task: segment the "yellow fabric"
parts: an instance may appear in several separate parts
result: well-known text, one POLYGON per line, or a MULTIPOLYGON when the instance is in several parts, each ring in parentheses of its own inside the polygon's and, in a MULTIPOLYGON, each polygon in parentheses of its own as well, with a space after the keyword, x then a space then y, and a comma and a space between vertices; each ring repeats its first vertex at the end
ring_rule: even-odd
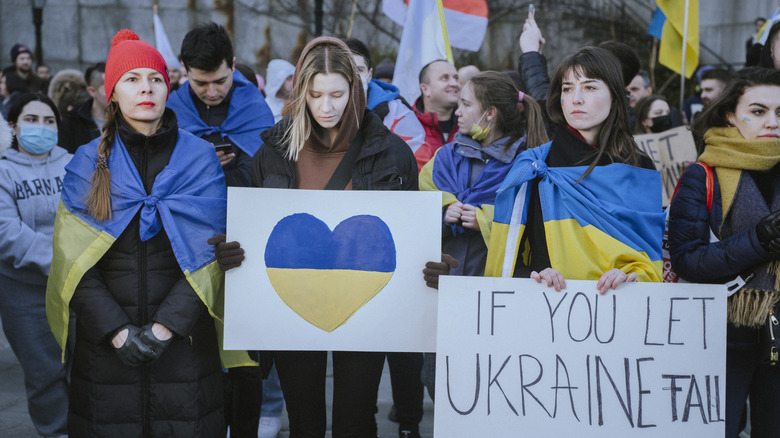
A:
POLYGON ((203 301, 214 321, 218 336, 218 340, 220 349, 220 356, 223 366, 229 368, 243 366, 257 366, 258 364, 250 359, 246 351, 242 350, 223 350, 223 344, 224 322, 224 273, 220 270, 216 260, 192 273, 185 271, 185 277, 198 296, 203 301))
POLYGON ((616 268, 628 274, 636 272, 638 276, 637 281, 662 282, 662 260, 652 261, 646 253, 635 250, 592 225, 581 227, 575 219, 544 221, 548 251, 552 268, 560 272, 564 278, 582 280, 599 280, 603 274, 611 269, 616 268))
MULTIPOLYGON (((53 258, 46 293, 46 313, 51 330, 62 350, 62 359, 64 363, 69 321, 69 305, 76 288, 86 272, 99 261, 116 240, 106 232, 100 232, 72 213, 60 202, 55 221, 53 241, 53 258)), ((222 351, 222 342, 224 306, 224 276, 215 261, 193 273, 183 272, 189 283, 207 307, 214 320, 217 330, 222 362, 224 367, 247 366, 258 366, 249 357, 246 351, 222 351)))
MULTIPOLYGON (((663 28, 659 51, 659 63, 682 75, 683 38, 685 14, 685 0, 657 0, 657 5, 668 19, 663 28)), ((690 78, 698 67, 700 47, 699 42, 699 11, 698 0, 689 0, 687 37, 686 44, 687 48, 686 55, 685 76, 690 78)))
POLYGON ((744 139, 736 127, 718 127, 708 129, 703 136, 706 146, 699 160, 714 168, 718 178, 721 194, 723 216, 724 220, 730 209, 743 170, 750 170, 765 171, 771 169, 780 162, 780 140, 764 140, 758 139, 748 140, 744 139))
POLYGON ((62 361, 65 361, 65 348, 67 341, 69 317, 69 303, 83 275, 98 262, 115 241, 113 237, 107 233, 98 231, 79 218, 69 212, 60 201, 55 219, 53 241, 53 258, 46 290, 46 309, 47 317, 51 330, 62 350, 62 361))
POLYGON ((476 207, 476 213, 477 221, 479 225, 482 236, 486 246, 488 246, 490 241, 494 212, 494 205, 487 204, 483 204, 482 207, 476 207))
POLYGON ((309 323, 327 332, 331 332, 341 326, 358 310, 380 292, 392 276, 393 272, 376 272, 339 269, 332 270, 318 269, 300 269, 266 268, 269 279, 279 297, 294 311, 309 323))
POLYGON ((494 222, 491 229, 491 235, 488 244, 488 253, 486 262, 485 277, 501 277, 503 272, 508 272, 508 278, 514 270, 515 264, 521 238, 525 230, 525 224, 516 224, 517 230, 512 229, 513 225, 494 222), (512 246, 507 245, 510 234, 518 237, 512 246), (507 270, 504 270, 505 261, 507 264, 507 270))

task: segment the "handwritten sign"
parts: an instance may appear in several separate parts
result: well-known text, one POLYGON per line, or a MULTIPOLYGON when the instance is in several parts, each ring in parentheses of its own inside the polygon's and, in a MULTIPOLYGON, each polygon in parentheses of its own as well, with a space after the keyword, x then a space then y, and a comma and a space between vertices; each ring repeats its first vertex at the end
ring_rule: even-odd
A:
POLYGON ((567 289, 559 292, 528 279, 511 279, 464 277, 443 277, 440 282, 437 351, 435 423, 435 437, 514 436, 523 430, 531 436, 626 437, 652 437, 667 436, 704 437, 723 436, 725 416, 725 377, 726 289, 717 285, 638 283, 625 284, 603 296, 598 294, 594 281, 567 281, 567 289))
POLYGON ((437 292, 425 286, 421 272, 427 261, 440 259, 441 225, 441 194, 437 192, 338 191, 294 190, 230 187, 228 193, 227 240, 239 241, 246 254, 242 265, 226 273, 224 346, 228 349, 273 350, 424 351, 435 351, 437 292))
POLYGON ((661 172, 664 189, 663 196, 663 205, 667 207, 674 192, 678 180, 686 167, 697 160, 697 154, 694 140, 688 127, 682 126, 659 133, 637 135, 633 137, 637 144, 654 162, 657 169, 661 172))

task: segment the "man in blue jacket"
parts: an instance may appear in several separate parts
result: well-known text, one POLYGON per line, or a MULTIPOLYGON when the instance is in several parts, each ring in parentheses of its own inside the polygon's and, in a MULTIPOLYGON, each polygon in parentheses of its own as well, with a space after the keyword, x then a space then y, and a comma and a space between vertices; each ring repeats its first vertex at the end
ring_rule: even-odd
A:
POLYGON ((176 113, 180 127, 212 143, 223 167, 227 185, 243 187, 251 185, 251 159, 262 143, 259 134, 274 124, 273 116, 261 92, 236 70, 232 44, 225 28, 212 22, 200 25, 186 34, 182 43, 181 58, 190 80, 171 94, 168 104, 176 113))

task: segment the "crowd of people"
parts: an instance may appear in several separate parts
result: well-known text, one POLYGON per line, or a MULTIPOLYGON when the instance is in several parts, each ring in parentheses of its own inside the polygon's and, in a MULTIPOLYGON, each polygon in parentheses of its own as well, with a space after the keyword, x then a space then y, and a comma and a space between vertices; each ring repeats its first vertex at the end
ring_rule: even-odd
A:
MULTIPOLYGON (((307 44, 296 61, 271 60, 264 79, 236 60, 227 30, 216 23, 200 24, 185 35, 180 49, 181 72, 169 66, 157 50, 126 28, 116 33, 105 61, 89 66, 84 74, 33 66, 31 49, 18 43, 11 50, 11 65, 0 73, 0 239, 2 243, 0 313, 5 334, 24 371, 30 417, 40 436, 116 437, 276 437, 286 404, 291 438, 326 436, 326 351, 230 351, 222 349, 224 272, 239 267, 245 258, 240 242, 226 241, 227 186, 317 190, 432 190, 441 192, 442 258, 420 267, 427 286, 437 288, 440 275, 521 277, 563 291, 567 280, 594 280, 598 293, 609 293, 625 282, 662 282, 662 237, 667 226, 672 267, 686 281, 716 284, 744 278, 743 288, 729 298, 726 369, 726 437, 735 438, 750 420, 752 437, 772 437, 780 427, 780 372, 771 353, 780 350, 780 276, 780 54, 780 21, 770 25, 765 45, 748 40, 748 66, 740 71, 703 65, 696 74, 697 92, 678 109, 656 91, 633 48, 611 40, 570 53, 549 74, 542 48, 546 39, 530 14, 518 42, 520 53, 517 71, 497 72, 435 59, 419 71, 420 98, 409 103, 392 83, 392 60, 372 63, 371 49, 360 40, 318 36, 307 44), (666 216, 661 203, 661 177, 653 162, 637 145, 632 136, 660 132, 689 124, 700 156, 683 174, 666 216)), ((425 389, 435 398, 435 354, 333 351, 332 437, 376 438, 377 393, 385 360, 390 368, 394 405, 390 414, 401 438, 418 438, 425 389)))

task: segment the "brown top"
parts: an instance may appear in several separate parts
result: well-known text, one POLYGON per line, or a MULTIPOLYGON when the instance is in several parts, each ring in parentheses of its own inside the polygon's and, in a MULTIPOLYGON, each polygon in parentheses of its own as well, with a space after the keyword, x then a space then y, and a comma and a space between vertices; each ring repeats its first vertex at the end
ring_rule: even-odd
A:
MULTIPOLYGON (((366 108, 366 96, 362 89, 362 85, 356 69, 353 63, 353 76, 351 80, 351 95, 343 114, 342 118, 337 126, 338 132, 332 144, 326 143, 320 133, 320 128, 313 119, 310 119, 313 125, 310 134, 298 156, 296 167, 298 189, 324 189, 357 133, 366 108)), ((347 52, 351 61, 351 53, 347 46, 339 39, 328 37, 319 37, 309 42, 302 52, 297 64, 293 83, 297 84, 298 75, 302 67, 303 61, 307 54, 313 49, 321 45, 337 46, 347 52)), ((295 87, 291 101, 295 100, 300 91, 295 87)), ((351 180, 346 189, 351 190, 351 180)), ((322 73, 331 73, 326 71, 322 73)))

